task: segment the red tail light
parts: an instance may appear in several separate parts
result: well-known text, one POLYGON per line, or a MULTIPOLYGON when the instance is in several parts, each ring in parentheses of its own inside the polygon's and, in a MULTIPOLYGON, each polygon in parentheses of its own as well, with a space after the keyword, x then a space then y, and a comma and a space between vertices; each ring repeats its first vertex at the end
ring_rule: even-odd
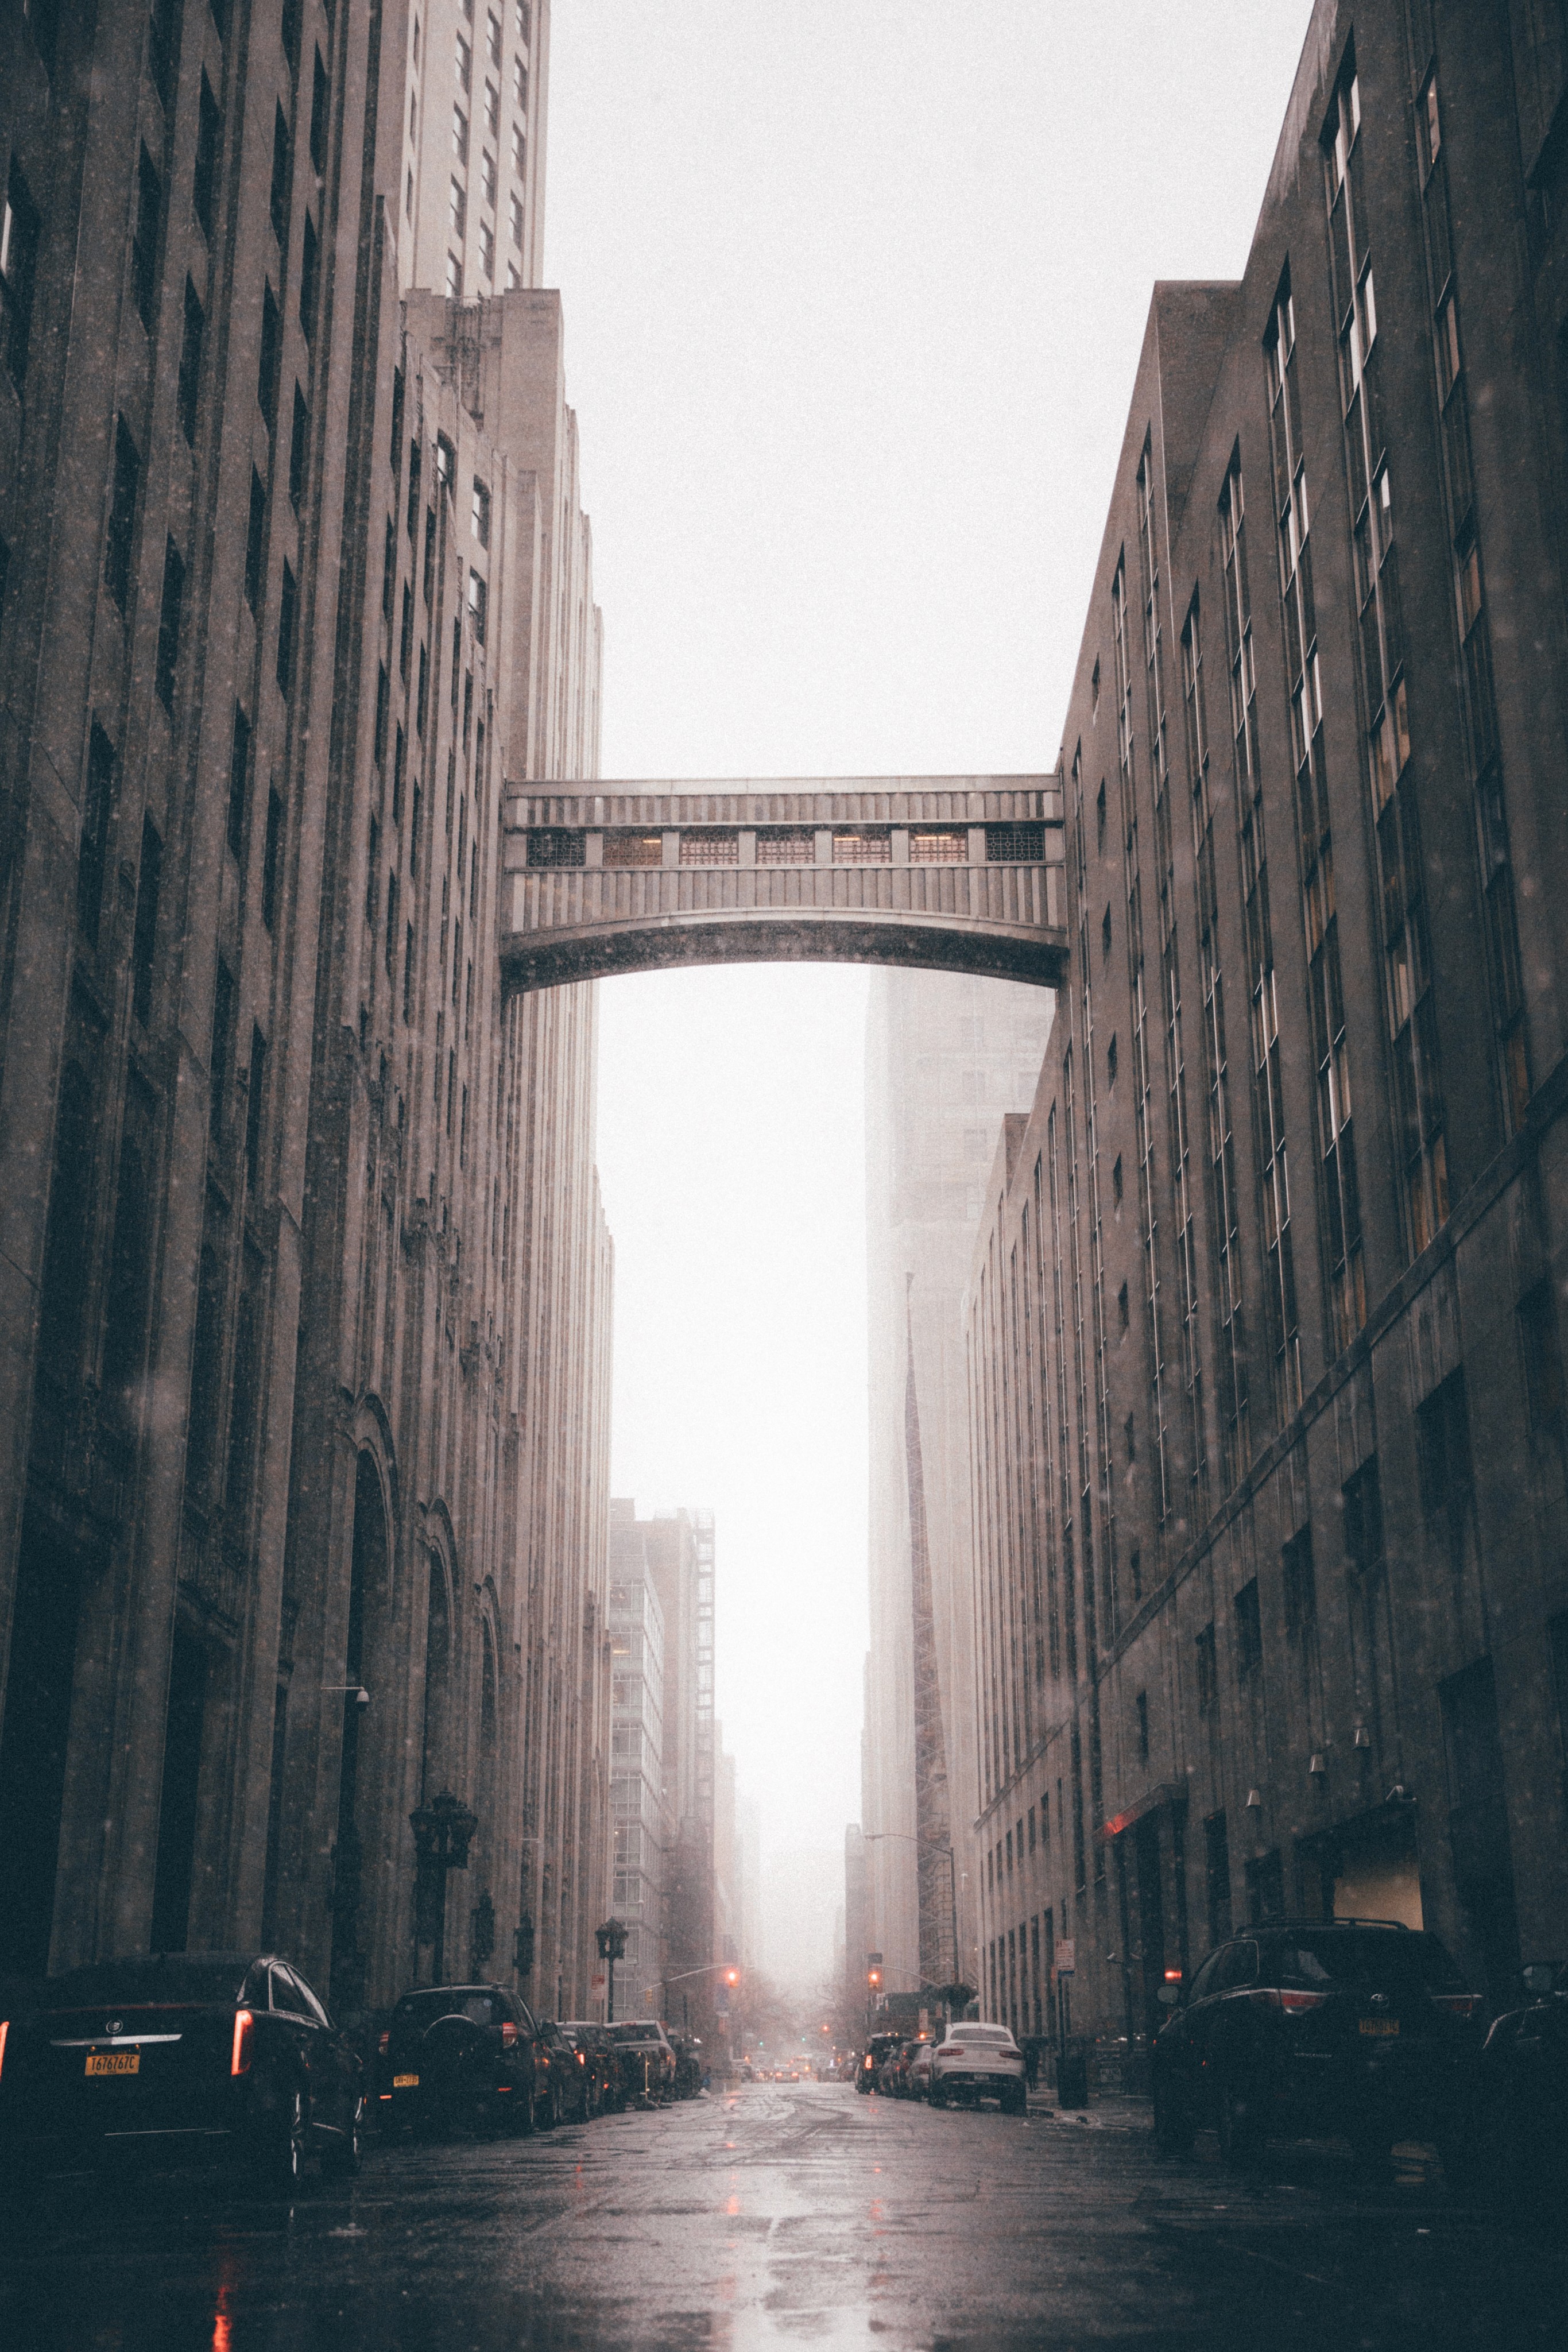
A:
MULTIPOLYGON (((1434 2007, 1454 2016, 1467 2019, 1475 2015, 1481 2006, 1481 1996, 1475 1994, 1431 1996, 1434 2007)), ((0 2035, 5 2031, 0 2027, 0 2035)))
POLYGON ((1286 2013, 1298 2014, 1315 2010, 1322 2005, 1327 1996, 1321 1992, 1282 1989, 1273 1995, 1275 2001, 1286 2013))
POLYGON ((864 2059, 863 2063, 865 2069, 869 2071, 873 2068, 873 2061, 872 2055, 868 2054, 864 2059))
POLYGON ((503 2021, 501 2027, 501 2039, 504 2047, 514 2046, 517 2039, 517 2030, 516 2024, 509 2021, 503 2021))
POLYGON ((246 2008, 235 2013, 231 2056, 231 2077, 237 2077, 248 2073, 251 2062, 255 2021, 253 2012, 246 2008))
POLYGON ((0 2020, 0 2074, 3 2074, 5 2055, 8 2029, 8 2020, 0 2020))
POLYGON ((390 2030, 384 2029, 380 2032, 378 2039, 378 2048, 380 2056, 384 2058, 388 2055, 390 2047, 390 2030))

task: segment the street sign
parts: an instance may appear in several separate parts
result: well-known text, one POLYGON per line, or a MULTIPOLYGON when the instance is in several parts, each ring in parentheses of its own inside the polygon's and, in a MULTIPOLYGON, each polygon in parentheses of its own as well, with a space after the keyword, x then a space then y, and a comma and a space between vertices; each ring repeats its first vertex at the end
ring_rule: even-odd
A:
POLYGON ((591 1978, 591 1990, 596 1992, 605 1990, 607 1979, 603 1974, 597 1974, 591 1978))
POLYGON ((1075 1974, 1075 1948, 1073 1939, 1064 1939, 1056 1945, 1056 1969, 1058 1976, 1070 1976, 1075 1974))

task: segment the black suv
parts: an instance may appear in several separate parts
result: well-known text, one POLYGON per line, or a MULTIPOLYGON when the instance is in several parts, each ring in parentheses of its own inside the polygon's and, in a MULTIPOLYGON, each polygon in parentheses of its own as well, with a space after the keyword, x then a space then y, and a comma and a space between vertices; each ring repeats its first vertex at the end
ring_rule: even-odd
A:
POLYGON ((1270 2137, 1345 2135, 1364 2161, 1384 2159, 1394 2141, 1411 2135, 1450 2146, 1462 2126, 1465 2088, 1478 2035, 1480 2002, 1436 1937, 1392 1922, 1322 1920, 1263 1924, 1219 1947, 1203 1962, 1153 2046, 1155 2135, 1163 2153, 1184 2153, 1199 2127, 1216 2126, 1227 2161, 1246 2162, 1270 2137))
POLYGON ((530 2133, 537 2125, 550 2126, 579 2096, 564 2055, 558 2063, 534 2018, 518 1998, 503 1986, 472 1984, 413 1990, 400 1998, 380 2039, 377 2106, 383 2129, 407 2123, 428 2129, 467 2124, 530 2133))
POLYGON ((904 2037, 898 2033, 883 2032, 872 2034, 856 2074, 856 2091, 866 2095, 881 2087, 879 2078, 885 2061, 901 2047, 904 2037))

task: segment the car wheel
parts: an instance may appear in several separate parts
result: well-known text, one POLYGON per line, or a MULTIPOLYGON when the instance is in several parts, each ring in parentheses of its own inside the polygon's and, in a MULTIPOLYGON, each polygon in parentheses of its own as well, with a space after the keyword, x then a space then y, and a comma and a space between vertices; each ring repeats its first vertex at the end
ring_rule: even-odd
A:
POLYGON ((349 2126, 340 2139, 336 2139, 323 2154, 322 2169, 329 2178, 350 2179, 357 2175, 361 2168, 361 2140, 364 2121, 365 2101, 361 2097, 356 2099, 349 2126))
POLYGON ((1163 2074, 1156 2074, 1154 2085, 1154 2134, 1157 2151, 1164 2156, 1179 2157, 1190 2152, 1195 2134, 1190 2114, 1163 2074))
POLYGON ((946 2104, 946 2093, 934 2079, 928 2091, 928 2104, 934 2107, 940 2107, 946 2104))
POLYGON ((1239 2168, 1254 2163, 1260 2150, 1262 2139, 1244 2078, 1228 2074, 1220 2084, 1218 2101, 1218 2136, 1222 2158, 1228 2165, 1239 2168))
POLYGON ((1014 2115, 1024 2115, 1027 2111, 1027 2089, 1022 2084, 1007 2087, 1003 2096, 1003 2107, 1005 2112, 1014 2115))

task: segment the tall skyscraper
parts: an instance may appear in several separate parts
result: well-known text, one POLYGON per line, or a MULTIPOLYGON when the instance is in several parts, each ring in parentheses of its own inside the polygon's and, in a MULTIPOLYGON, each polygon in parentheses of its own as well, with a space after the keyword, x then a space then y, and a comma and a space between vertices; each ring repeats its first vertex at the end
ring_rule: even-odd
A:
POLYGON ((405 0, 406 91, 395 230, 400 285, 471 300, 539 285, 542 274, 549 0, 405 0))

